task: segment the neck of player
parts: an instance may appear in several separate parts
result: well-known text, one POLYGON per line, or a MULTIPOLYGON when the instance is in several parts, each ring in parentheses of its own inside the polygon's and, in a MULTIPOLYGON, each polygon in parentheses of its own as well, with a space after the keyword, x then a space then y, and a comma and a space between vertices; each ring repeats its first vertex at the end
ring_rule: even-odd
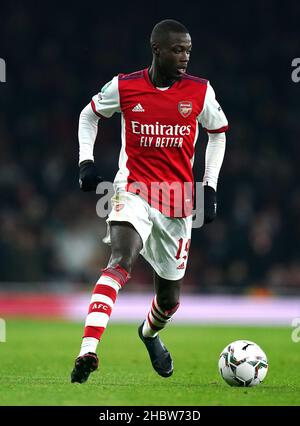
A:
POLYGON ((162 73, 159 68, 153 62, 148 71, 149 75, 149 77, 155 87, 170 87, 176 80, 169 77, 162 73))

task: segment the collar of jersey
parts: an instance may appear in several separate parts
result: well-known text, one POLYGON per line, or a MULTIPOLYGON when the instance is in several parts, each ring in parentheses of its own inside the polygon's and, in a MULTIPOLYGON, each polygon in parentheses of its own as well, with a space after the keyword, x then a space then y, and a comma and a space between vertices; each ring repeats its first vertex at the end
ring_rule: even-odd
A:
POLYGON ((154 85, 151 80, 149 76, 149 68, 147 68, 143 70, 144 77, 147 82, 151 87, 153 89, 160 93, 164 93, 168 92, 174 88, 180 80, 174 82, 169 88, 165 90, 161 90, 155 86, 154 85))

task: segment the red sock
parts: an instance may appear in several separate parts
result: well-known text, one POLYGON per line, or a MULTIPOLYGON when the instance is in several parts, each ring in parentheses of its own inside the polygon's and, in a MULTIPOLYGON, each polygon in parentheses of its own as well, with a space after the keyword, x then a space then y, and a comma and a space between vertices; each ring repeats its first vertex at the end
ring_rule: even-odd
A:
POLYGON ((145 322, 143 328, 143 335, 146 337, 155 337, 161 329, 162 329, 170 322, 172 317, 175 313, 179 307, 179 302, 170 310, 164 310, 160 308, 157 302, 157 297, 155 296, 152 302, 151 308, 148 314, 145 322))
POLYGON ((99 279, 94 289, 89 308, 88 314, 86 319, 83 337, 93 337, 99 341, 105 329, 111 314, 119 290, 123 287, 130 277, 130 274, 118 264, 118 265, 106 268, 102 270, 102 274, 99 279))

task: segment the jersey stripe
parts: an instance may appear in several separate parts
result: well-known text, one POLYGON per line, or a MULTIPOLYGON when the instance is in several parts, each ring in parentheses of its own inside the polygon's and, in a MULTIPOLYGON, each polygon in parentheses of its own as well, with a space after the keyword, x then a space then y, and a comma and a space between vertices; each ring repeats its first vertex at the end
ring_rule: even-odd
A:
POLYGON ((128 74, 121 74, 119 75, 119 79, 124 80, 130 80, 134 79, 143 78, 143 70, 141 70, 128 74))
POLYGON ((209 133, 220 133, 224 132, 228 130, 229 126, 227 125, 228 126, 224 126, 218 129, 213 130, 209 130, 205 128, 204 129, 209 133))
POLYGON ((98 112, 97 112, 95 104, 92 98, 91 102, 91 106, 95 114, 100 118, 107 118, 105 117, 98 112))
POLYGON ((188 74, 184 74, 182 77, 183 81, 185 79, 191 80, 197 82, 201 84, 203 84, 207 85, 208 81, 208 80, 194 76, 188 74))

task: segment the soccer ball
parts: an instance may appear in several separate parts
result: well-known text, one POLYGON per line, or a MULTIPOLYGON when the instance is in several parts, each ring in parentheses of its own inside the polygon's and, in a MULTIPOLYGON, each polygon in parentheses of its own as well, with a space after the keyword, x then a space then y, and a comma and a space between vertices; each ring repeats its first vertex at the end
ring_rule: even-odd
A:
POLYGON ((220 374, 227 384, 231 386, 238 386, 242 387, 255 386, 261 383, 266 376, 268 369, 268 363, 266 355, 260 347, 252 341, 242 340, 238 340, 227 345, 221 353, 218 364, 220 374))

